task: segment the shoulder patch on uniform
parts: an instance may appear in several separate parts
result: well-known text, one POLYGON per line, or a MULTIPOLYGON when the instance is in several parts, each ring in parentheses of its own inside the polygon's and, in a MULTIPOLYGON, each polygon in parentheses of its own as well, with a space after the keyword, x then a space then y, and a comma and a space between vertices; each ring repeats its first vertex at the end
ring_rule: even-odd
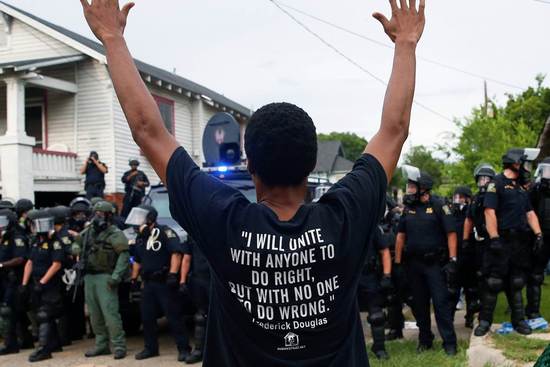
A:
POLYGON ((17 247, 25 247, 25 245, 24 241, 20 238, 16 238, 15 241, 16 248, 17 247))
POLYGON ((62 240, 63 244, 67 245, 71 244, 71 241, 68 236, 63 236, 61 240, 62 240))
POLYGON ((59 241, 55 241, 53 244, 53 249, 56 250, 61 250, 62 248, 61 243, 59 241))
POLYGON ((175 232, 172 230, 168 228, 169 229, 165 229, 165 233, 168 238, 175 238, 176 236, 175 232))
POLYGON ((426 213, 428 214, 432 214, 433 212, 433 208, 430 207, 426 209, 426 213))
POLYGON ((442 210, 443 208, 444 213, 447 215, 451 215, 451 211, 449 207, 447 206, 449 205, 443 205, 442 210))
POLYGON ((495 193, 496 191, 496 186, 494 182, 490 182, 487 187, 487 192, 495 193))

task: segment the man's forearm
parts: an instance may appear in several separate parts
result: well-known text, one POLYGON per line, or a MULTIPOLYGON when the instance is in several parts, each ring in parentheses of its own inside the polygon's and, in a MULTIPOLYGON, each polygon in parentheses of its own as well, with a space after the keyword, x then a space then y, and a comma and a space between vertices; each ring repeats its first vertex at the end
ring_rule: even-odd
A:
POLYGON ((538 234, 537 235, 541 233, 540 223, 539 222, 538 217, 534 211, 530 211, 527 213, 527 217, 528 223, 534 234, 538 234))
POLYGON ((53 277, 61 268, 62 267, 60 262, 56 261, 52 263, 52 264, 49 268, 44 276, 40 279, 40 283, 43 284, 47 284, 53 277))
POLYGON ((22 281, 22 285, 27 285, 29 282, 32 271, 32 269, 33 265, 31 260, 28 260, 26 264, 25 265, 23 277, 22 281))
POLYGON ((381 251, 380 251, 383 273, 385 275, 391 275, 392 270, 391 263, 391 254, 389 249, 385 249, 381 251))
POLYGON ((190 255, 185 254, 183 258, 181 266, 180 283, 187 283, 187 280, 188 276, 191 266, 191 255, 190 255))
POLYGON ((473 228, 473 223, 471 219, 470 218, 466 218, 463 229, 463 240, 469 240, 471 232, 472 232, 473 228))
POLYGON ((457 236, 456 232, 450 232, 452 233, 448 233, 447 237, 448 243, 448 247, 449 257, 457 257, 457 236))
POLYGON ((485 209, 484 215, 485 215, 486 228, 490 238, 494 238, 499 237, 497 222, 496 214, 494 209, 485 209))
POLYGON ((138 278, 141 267, 141 266, 138 262, 134 262, 132 265, 132 269, 131 278, 132 279, 134 280, 138 278))
POLYGON ((403 233, 398 233, 398 234, 396 238, 395 251, 395 263, 399 265, 402 261, 402 255, 405 243, 405 234, 403 233))
POLYGON ((170 273, 178 273, 180 269, 181 266, 182 256, 180 253, 175 253, 171 255, 170 269, 170 273))

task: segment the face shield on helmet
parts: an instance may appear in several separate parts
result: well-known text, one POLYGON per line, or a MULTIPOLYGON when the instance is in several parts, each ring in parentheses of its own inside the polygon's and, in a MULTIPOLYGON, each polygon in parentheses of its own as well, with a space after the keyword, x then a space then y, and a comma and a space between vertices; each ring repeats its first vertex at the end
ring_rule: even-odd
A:
POLYGON ((0 218, 0 231, 4 232, 5 231, 6 231, 10 224, 10 220, 9 220, 8 216, 5 215, 1 215, 0 218))
POLYGON ((146 224, 149 211, 145 209, 137 207, 133 207, 125 221, 126 225, 138 227, 143 226, 141 225, 146 224))
POLYGON ((480 188, 484 187, 490 182, 492 178, 488 176, 479 176, 477 177, 477 181, 476 183, 478 188, 480 188))
POLYGON ((402 169, 402 173, 403 177, 407 179, 406 191, 402 201, 406 205, 411 205, 418 200, 419 189, 419 185, 418 183, 420 179, 421 175, 420 169, 416 167, 408 165, 403 165, 401 169, 402 169))
POLYGON ((538 178, 548 180, 550 180, 550 163, 540 163, 537 168, 536 172, 535 173, 535 177, 538 178))
POLYGON ((41 218, 36 218, 32 220, 32 229, 34 233, 41 234, 45 234, 50 232, 54 230, 54 218, 52 217, 43 217, 41 218))

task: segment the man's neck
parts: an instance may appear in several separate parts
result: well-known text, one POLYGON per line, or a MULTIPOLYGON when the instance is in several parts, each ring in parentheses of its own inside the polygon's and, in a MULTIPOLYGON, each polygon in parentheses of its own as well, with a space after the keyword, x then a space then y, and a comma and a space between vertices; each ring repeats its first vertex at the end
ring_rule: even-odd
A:
POLYGON ((269 187, 262 184, 259 180, 255 180, 257 197, 257 202, 265 205, 275 212, 280 221, 288 221, 292 219, 300 208, 304 203, 307 192, 307 184, 305 180, 303 184, 296 186, 285 186, 269 187))

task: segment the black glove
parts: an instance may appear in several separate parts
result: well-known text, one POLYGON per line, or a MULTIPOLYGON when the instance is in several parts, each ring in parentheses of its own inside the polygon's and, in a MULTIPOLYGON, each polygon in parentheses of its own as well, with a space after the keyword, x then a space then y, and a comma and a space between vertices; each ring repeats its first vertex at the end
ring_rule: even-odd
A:
POLYGON ((169 273, 167 276, 166 281, 166 285, 171 289, 177 289, 179 284, 179 277, 177 273, 169 273))
POLYGON ((491 250, 495 252, 500 252, 503 250, 503 246, 501 242, 499 237, 495 237, 490 239, 490 246, 489 244, 490 250, 491 250))
POLYGON ((34 283, 33 288, 33 292, 37 297, 41 295, 42 294, 44 285, 38 281, 34 283))
POLYGON ((463 239, 462 244, 462 249, 465 250, 469 249, 471 246, 470 239, 463 239))
POLYGON ((188 283, 181 283, 179 287, 179 293, 180 293, 185 296, 187 296, 189 293, 189 288, 187 284, 188 283))
POLYGON ((109 278, 107 282, 109 289, 114 290, 118 287, 119 283, 119 281, 112 278, 109 278))
POLYGON ((17 291, 20 296, 26 296, 28 293, 29 288, 28 285, 21 285, 23 284, 19 285, 17 291))
POLYGON ((381 278, 380 282, 380 286, 382 291, 384 292, 388 292, 392 290, 393 288, 392 280, 390 275, 385 275, 381 278))
POLYGON ((533 252, 535 255, 542 254, 542 252, 544 248, 544 241, 542 233, 536 236, 533 246, 533 252))
POLYGON ((402 264, 400 263, 394 263, 392 268, 392 272, 395 279, 396 285, 400 288, 402 288, 405 281, 405 269, 404 269, 402 264))
POLYGON ((133 292, 139 292, 140 290, 140 285, 137 280, 138 279, 131 279, 130 284, 130 291, 133 292))

